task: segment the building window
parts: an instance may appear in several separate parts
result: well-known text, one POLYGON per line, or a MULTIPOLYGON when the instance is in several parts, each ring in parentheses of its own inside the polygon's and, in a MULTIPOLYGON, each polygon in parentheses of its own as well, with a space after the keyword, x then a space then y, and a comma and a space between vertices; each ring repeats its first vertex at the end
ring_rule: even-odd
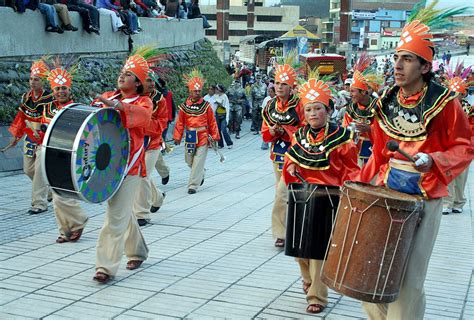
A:
POLYGON ((377 39, 371 39, 370 42, 370 46, 377 46, 377 39))
POLYGON ((264 15, 261 15, 257 16, 257 21, 260 22, 282 22, 282 16, 272 16, 264 15))
POLYGON ((381 21, 381 26, 384 27, 389 27, 390 21, 381 21))
POLYGON ((206 29, 205 32, 206 36, 216 36, 217 34, 217 30, 206 29))
POLYGON ((205 15, 209 22, 210 21, 216 21, 217 19, 217 15, 215 14, 205 14, 205 15))
POLYGON ((229 21, 247 21, 247 15, 229 15, 229 21))

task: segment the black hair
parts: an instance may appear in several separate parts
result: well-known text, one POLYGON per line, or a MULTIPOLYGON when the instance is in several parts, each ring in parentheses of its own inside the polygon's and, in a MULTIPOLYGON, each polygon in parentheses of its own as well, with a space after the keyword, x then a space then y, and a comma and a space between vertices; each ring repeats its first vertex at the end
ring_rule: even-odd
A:
POLYGON ((218 84, 215 86, 215 90, 216 89, 224 93, 225 93, 225 89, 223 85, 222 84, 218 84))
POLYGON ((334 101, 331 99, 329 99, 329 106, 328 106, 332 112, 334 109, 334 101))
POLYGON ((144 91, 144 87, 141 83, 140 81, 140 85, 137 87, 136 91, 138 94, 142 94, 144 91))
POLYGON ((162 88, 164 88, 166 85, 166 81, 164 80, 160 77, 158 80, 159 83, 162 88))
MULTIPOLYGON (((424 82, 428 83, 429 82, 433 79, 435 75, 431 67, 430 69, 427 73, 423 74, 422 73, 422 77, 424 81, 424 82)), ((417 55, 416 56, 421 65, 423 66, 429 63, 431 63, 422 58, 417 55)))

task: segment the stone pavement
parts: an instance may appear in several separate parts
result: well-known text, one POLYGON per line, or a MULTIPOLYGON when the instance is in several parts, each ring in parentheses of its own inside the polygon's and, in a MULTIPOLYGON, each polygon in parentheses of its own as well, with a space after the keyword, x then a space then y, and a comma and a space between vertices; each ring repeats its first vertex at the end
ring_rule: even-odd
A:
MULTIPOLYGON (((0 319, 76 319, 205 318, 258 319, 295 318, 355 319, 365 318, 358 301, 330 292, 329 307, 316 317, 305 313, 306 304, 296 263, 272 245, 270 218, 274 189, 274 179, 268 152, 260 150, 260 137, 247 133, 239 140, 234 139, 235 147, 231 150, 223 149, 227 158, 225 164, 219 164, 217 155, 209 151, 205 184, 193 195, 188 195, 185 189, 189 171, 184 163, 182 146, 165 158, 171 169, 170 183, 162 188, 167 194, 164 205, 152 218, 153 224, 142 229, 150 249, 150 258, 136 271, 125 270, 125 257, 116 279, 106 286, 93 281, 96 242, 104 216, 105 205, 82 204, 91 218, 79 243, 56 244, 57 229, 51 207, 47 213, 34 216, 28 215, 31 183, 24 174, 0 178, 0 319)), ((472 166, 467 193, 470 198, 463 214, 444 216, 426 281, 427 302, 426 319, 474 319, 474 293, 472 287, 473 253, 472 214, 472 202, 474 198, 474 171, 472 166)), ((156 183, 161 186, 155 172, 156 183)))

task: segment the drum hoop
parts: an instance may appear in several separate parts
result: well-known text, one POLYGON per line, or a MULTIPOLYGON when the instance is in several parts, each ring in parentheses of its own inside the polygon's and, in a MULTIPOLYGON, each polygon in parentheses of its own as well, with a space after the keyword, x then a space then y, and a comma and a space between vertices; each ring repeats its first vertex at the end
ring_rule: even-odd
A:
MULTIPOLYGON (((417 199, 417 201, 413 201, 412 204, 413 203, 411 207, 407 207, 389 206, 398 210, 408 211, 411 212, 411 211, 422 210, 424 201, 421 199, 417 199)), ((387 207, 386 201, 382 202, 378 202, 378 201, 374 204, 369 200, 358 198, 357 199, 357 200, 365 204, 372 205, 383 208, 387 207)), ((363 192, 360 190, 356 190, 352 188, 347 188, 347 186, 343 186, 340 191, 341 195, 344 195, 350 198, 350 190, 354 190, 352 191, 359 193, 363 192)), ((383 199, 386 200, 387 198, 382 196, 378 196, 378 200, 379 199, 383 199)), ((378 195, 372 194, 368 194, 375 198, 378 195)), ((404 202, 408 202, 410 201, 406 201, 404 202)))
POLYGON ((47 129, 44 136, 42 145, 41 146, 42 151, 41 154, 40 164, 42 173, 44 180, 49 187, 51 186, 51 185, 47 176, 46 171, 46 167, 45 163, 46 159, 46 150, 48 147, 47 145, 49 141, 52 130, 55 124, 60 117, 60 115, 68 109, 76 105, 78 105, 81 103, 72 103, 67 105, 61 109, 59 111, 53 118, 47 127, 47 129))

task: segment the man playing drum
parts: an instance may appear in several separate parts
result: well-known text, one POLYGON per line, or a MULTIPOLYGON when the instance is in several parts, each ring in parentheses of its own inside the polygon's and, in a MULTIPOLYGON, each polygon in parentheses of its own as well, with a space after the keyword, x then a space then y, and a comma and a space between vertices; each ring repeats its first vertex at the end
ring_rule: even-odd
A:
POLYGON ((42 80, 46 77, 47 67, 41 59, 32 63, 29 82, 31 90, 23 95, 18 112, 8 131, 14 136, 10 143, 11 146, 16 145, 21 138, 26 134, 24 141, 24 148, 23 167, 26 174, 32 181, 32 206, 28 213, 33 214, 37 214, 47 211, 48 187, 42 176, 40 161, 40 157, 37 156, 40 135, 40 127, 44 106, 53 100, 51 93, 46 90, 44 90, 42 80))
POLYGON ((130 156, 126 176, 117 192, 107 202, 106 214, 104 224, 101 230, 97 244, 96 263, 96 273, 93 279, 101 283, 106 283, 117 273, 121 258, 124 251, 128 259, 126 268, 130 270, 137 269, 148 256, 148 249, 136 219, 132 212, 133 203, 141 181, 146 177, 146 170, 144 146, 144 132, 148 129, 153 109, 153 103, 148 96, 142 95, 148 74, 150 70, 147 61, 143 56, 136 54, 128 58, 117 80, 118 90, 106 92, 99 97, 96 102, 100 102, 105 107, 112 107, 119 111, 124 126, 129 130, 130 140, 130 156))
POLYGON ((298 96, 291 94, 296 85, 296 72, 289 64, 285 64, 276 66, 275 77, 275 86, 276 96, 268 102, 262 111, 262 116, 263 120, 261 129, 262 137, 264 143, 272 143, 270 158, 272 159, 276 180, 275 197, 272 212, 272 235, 276 240, 275 247, 284 247, 287 202, 288 198, 287 189, 281 177, 281 172, 283 167, 284 155, 290 145, 291 137, 302 124, 304 120, 304 115, 298 96))
POLYGON ((163 142, 162 134, 167 125, 168 117, 166 101, 161 93, 155 87, 156 74, 150 70, 150 76, 146 79, 144 87, 144 94, 147 94, 153 102, 153 112, 149 126, 145 133, 145 160, 147 171, 146 179, 141 179, 139 190, 133 208, 134 214, 140 226, 145 226, 149 221, 150 212, 154 213, 160 208, 163 202, 165 194, 157 188, 151 177, 151 175, 161 153, 162 142, 163 142))
POLYGON ((442 198, 448 195, 447 187, 450 182, 463 171, 472 159, 471 130, 456 95, 450 90, 435 83, 432 79, 433 75, 431 71, 434 49, 429 26, 418 20, 413 20, 404 27, 394 57, 394 75, 396 84, 386 90, 377 102, 376 114, 372 129, 374 140, 372 156, 361 172, 362 182, 369 182, 378 173, 377 184, 402 192, 421 196, 426 200, 419 226, 415 233, 400 290, 398 300, 389 304, 375 304, 363 302, 363 306, 370 319, 423 319, 425 307, 425 296, 423 287, 430 258, 439 228, 442 214, 442 198), (412 157, 412 161, 408 161, 400 152, 389 151, 386 143, 393 139, 399 144, 399 148, 412 157))
MULTIPOLYGON (((322 190, 323 195, 326 199, 332 191, 335 195, 336 202, 323 207, 317 203, 314 212, 305 214, 314 215, 313 219, 306 220, 306 222, 322 225, 316 234, 309 235, 312 243, 306 244, 316 254, 309 259, 297 258, 303 279, 303 288, 307 296, 308 307, 306 311, 310 313, 321 313, 328 303, 328 291, 326 286, 321 282, 320 275, 325 253, 332 227, 333 221, 339 198, 338 189, 347 178, 349 173, 357 173, 359 169, 357 162, 357 148, 353 141, 351 132, 345 128, 329 122, 330 115, 334 107, 329 86, 322 81, 312 78, 299 89, 299 97, 304 109, 304 114, 307 125, 298 129, 292 139, 291 146, 286 154, 282 175, 286 184, 299 182, 295 175, 299 174, 308 183, 316 185, 316 191, 322 190)), ((286 246, 289 246, 290 239, 286 239, 286 246)))
MULTIPOLYGON (((78 241, 81 236, 88 218, 84 211, 77 200, 63 197, 53 192, 52 196, 55 215, 60 234, 56 241, 57 243, 72 242, 78 241)), ((48 74, 48 78, 55 100, 44 106, 42 122, 47 125, 50 123, 59 110, 73 102, 71 95, 71 90, 73 77, 71 73, 60 65, 60 60, 56 59, 53 66, 49 68, 48 74)), ((42 138, 44 135, 41 131, 42 138)))
POLYGON ((179 105, 179 109, 178 118, 176 122, 173 137, 175 144, 179 145, 184 133, 185 135, 185 161, 191 169, 188 185, 188 194, 195 194, 198 187, 204 183, 204 167, 208 149, 208 140, 210 135, 216 142, 220 138, 216 120, 211 105, 202 98, 202 92, 204 81, 200 72, 195 68, 190 75, 186 75, 185 77, 190 95, 183 104, 179 105))

